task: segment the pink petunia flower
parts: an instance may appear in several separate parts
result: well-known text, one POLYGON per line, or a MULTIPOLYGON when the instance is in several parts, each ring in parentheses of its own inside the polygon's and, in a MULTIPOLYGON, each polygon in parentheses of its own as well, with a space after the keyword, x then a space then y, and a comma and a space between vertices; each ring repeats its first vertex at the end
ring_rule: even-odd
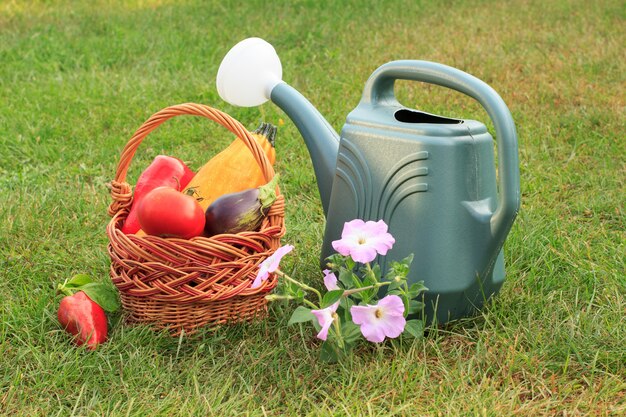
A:
POLYGON ((317 318, 318 322, 322 327, 320 331, 316 336, 320 339, 326 341, 328 333, 330 327, 333 323, 336 318, 336 311, 339 305, 339 301, 330 306, 323 309, 317 310, 311 310, 311 313, 317 318))
POLYGON ((385 255, 395 242, 394 238, 388 231, 388 227, 382 219, 377 222, 371 221, 365 222, 359 218, 345 223, 340 240, 333 241, 332 245, 335 250, 342 255, 347 256, 351 256, 354 261, 364 263, 370 262, 374 260, 378 254, 385 255))
POLYGON ((350 310, 353 322, 360 326, 362 334, 368 341, 378 343, 382 342, 386 337, 395 338, 399 336, 404 330, 406 323, 404 316, 404 304, 401 298, 396 295, 388 295, 379 301, 376 305, 358 306, 352 306, 350 310))
POLYGON ((262 282, 268 279, 270 273, 274 272, 278 269, 281 258, 295 248, 291 245, 284 245, 276 250, 275 253, 270 256, 261 263, 255 279, 251 286, 252 290, 253 289, 260 287, 262 282))
POLYGON ((330 291, 340 289, 337 283, 337 278, 335 274, 330 270, 326 269, 323 270, 324 276, 324 284, 328 291, 330 291))

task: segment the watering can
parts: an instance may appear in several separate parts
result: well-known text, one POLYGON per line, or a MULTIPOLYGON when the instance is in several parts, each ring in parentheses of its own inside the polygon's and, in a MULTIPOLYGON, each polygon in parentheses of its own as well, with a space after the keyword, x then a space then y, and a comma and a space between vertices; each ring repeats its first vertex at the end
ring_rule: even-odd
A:
POLYGON ((361 101, 349 115, 339 135, 305 97, 282 80, 282 66, 274 48, 261 38, 249 38, 235 45, 224 58, 219 68, 216 82, 219 94, 225 101, 238 106, 256 106, 270 100, 283 110, 294 123, 304 139, 311 157, 326 218, 326 225, 321 257, 322 262, 333 253, 331 242, 340 238, 344 223, 357 218, 365 220, 384 220, 396 241, 386 256, 377 258, 384 272, 390 260, 400 260, 413 253, 414 257, 408 283, 423 281, 428 289, 424 296, 426 321, 442 323, 474 314, 494 294, 498 292, 505 278, 503 246, 520 206, 520 188, 516 129, 511 114, 501 97, 486 83, 460 70, 434 62, 411 60, 392 61, 377 68, 366 82, 361 101), (482 105, 493 122, 497 140, 498 162, 496 175, 493 139, 484 124, 474 120, 454 119, 407 108, 400 104, 394 94, 395 80, 418 81, 452 89, 472 97, 482 105))

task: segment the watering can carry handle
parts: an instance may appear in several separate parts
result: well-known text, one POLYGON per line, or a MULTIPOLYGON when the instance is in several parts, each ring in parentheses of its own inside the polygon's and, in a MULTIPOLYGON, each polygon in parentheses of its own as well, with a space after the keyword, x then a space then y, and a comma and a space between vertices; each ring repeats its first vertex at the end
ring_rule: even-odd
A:
POLYGON ((495 240, 505 239, 515 218, 520 205, 520 185, 517 140, 516 130, 510 111, 502 99, 494 89, 476 77, 457 69, 445 65, 427 61, 411 60, 391 61, 381 66, 371 75, 366 84, 362 100, 373 105, 398 105, 394 93, 394 85, 396 79, 419 81, 446 87, 463 93, 477 100, 484 108, 493 122, 495 128, 498 152, 498 180, 499 196, 498 207, 492 217, 492 230, 495 240))

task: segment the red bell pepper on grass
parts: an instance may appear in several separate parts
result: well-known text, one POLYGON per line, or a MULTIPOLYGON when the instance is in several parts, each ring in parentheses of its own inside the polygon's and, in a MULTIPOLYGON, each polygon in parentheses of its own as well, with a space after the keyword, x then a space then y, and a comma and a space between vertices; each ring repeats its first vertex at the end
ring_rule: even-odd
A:
POLYGON ((113 312, 119 308, 115 292, 110 289, 103 284, 94 282, 87 275, 81 274, 75 276, 70 280, 58 286, 58 291, 66 295, 60 302, 57 316, 60 323, 67 332, 75 336, 75 342, 79 345, 86 344, 88 349, 95 350, 98 345, 106 341, 108 328, 107 318, 105 311, 113 312))
POLYGON ((162 155, 158 155, 148 167, 140 175, 134 190, 133 201, 130 211, 121 229, 126 234, 136 234, 141 228, 137 216, 137 208, 140 202, 147 193, 156 188, 162 186, 168 186, 174 188, 179 191, 183 190, 195 174, 187 165, 178 158, 162 155))
POLYGON ((89 298, 82 290, 73 295, 64 297, 59 305, 58 316, 59 321, 66 330, 73 335, 76 336, 75 340, 78 345, 86 343, 88 348, 93 350, 100 344, 106 341, 107 337, 107 318, 103 309, 96 303, 89 298))

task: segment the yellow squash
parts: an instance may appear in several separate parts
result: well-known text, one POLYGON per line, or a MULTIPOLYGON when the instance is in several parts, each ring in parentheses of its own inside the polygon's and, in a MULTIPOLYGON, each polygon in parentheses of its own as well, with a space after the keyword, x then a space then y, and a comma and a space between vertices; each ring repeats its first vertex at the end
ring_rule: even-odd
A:
MULTIPOLYGON (((250 151, 241 139, 236 138, 228 147, 208 161, 196 174, 189 183, 183 192, 187 193, 193 190, 201 206, 205 211, 212 202, 224 194, 238 192, 251 188, 256 188, 267 183, 261 170, 250 151)), ((273 166, 276 156, 274 146, 274 140, 276 133, 276 127, 267 123, 262 123, 260 127, 251 134, 267 155, 269 161, 273 166)))

